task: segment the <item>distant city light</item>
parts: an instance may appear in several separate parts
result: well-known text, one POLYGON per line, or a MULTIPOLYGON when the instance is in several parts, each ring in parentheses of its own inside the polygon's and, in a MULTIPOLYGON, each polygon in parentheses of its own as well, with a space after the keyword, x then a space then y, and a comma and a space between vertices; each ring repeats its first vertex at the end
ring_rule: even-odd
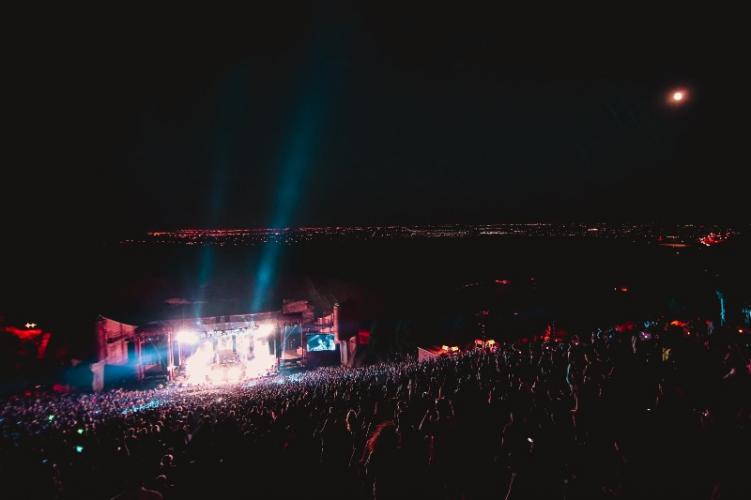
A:
POLYGON ((81 453, 84 451, 84 447, 80 445, 76 445, 75 447, 75 451, 80 454, 81 453))
MULTIPOLYGON (((252 246, 257 244, 274 243, 292 244, 310 241, 353 238, 362 239, 463 238, 475 234, 497 238, 534 237, 593 238, 640 239, 649 241, 656 239, 661 243, 679 243, 693 240, 714 229, 695 224, 680 225, 668 230, 671 237, 664 236, 664 228, 658 228, 651 224, 637 224, 615 225, 578 223, 580 224, 501 223, 482 225, 454 224, 424 225, 323 226, 317 227, 188 229, 173 231, 157 231, 148 233, 143 239, 122 241, 129 244, 154 244, 209 245, 252 246)), ((665 90, 660 98, 666 106, 677 108, 689 105, 695 97, 693 90, 683 86, 675 86, 665 90)), ((173 298, 172 302, 185 300, 173 298)), ((536 278, 529 276, 530 283, 536 278)))
POLYGON ((699 243, 703 245, 708 247, 720 244, 725 242, 736 234, 730 231, 729 232, 721 233, 710 232, 710 233, 698 239, 699 243))
POLYGON ((84 433, 84 429, 82 428, 78 428, 77 431, 78 434, 81 435, 84 433))
POLYGON ((29 329, 36 328, 37 324, 32 322, 27 322, 25 325, 26 328, 29 329))
POLYGON ((183 344, 190 345, 194 345, 198 343, 199 337, 198 333, 192 330, 186 330, 181 330, 177 332, 176 337, 178 343, 183 344))

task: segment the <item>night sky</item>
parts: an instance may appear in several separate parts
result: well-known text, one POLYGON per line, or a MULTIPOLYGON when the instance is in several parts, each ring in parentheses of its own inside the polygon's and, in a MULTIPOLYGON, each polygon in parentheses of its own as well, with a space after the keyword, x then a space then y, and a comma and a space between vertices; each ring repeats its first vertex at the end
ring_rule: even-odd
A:
POLYGON ((181 227, 598 220, 747 222, 745 191, 738 174, 747 166, 748 80, 740 76, 746 61, 733 27, 701 19, 604 18, 598 22, 532 19, 528 29, 512 14, 376 8, 318 10, 289 6, 269 12, 253 12, 242 16, 170 15, 103 16, 94 24, 72 13, 20 22, 9 62, 11 149, 19 154, 3 168, 6 229, 38 233, 74 229, 114 237, 144 230, 181 227), (691 99, 679 109, 665 104, 666 93, 676 86, 688 88, 691 99))

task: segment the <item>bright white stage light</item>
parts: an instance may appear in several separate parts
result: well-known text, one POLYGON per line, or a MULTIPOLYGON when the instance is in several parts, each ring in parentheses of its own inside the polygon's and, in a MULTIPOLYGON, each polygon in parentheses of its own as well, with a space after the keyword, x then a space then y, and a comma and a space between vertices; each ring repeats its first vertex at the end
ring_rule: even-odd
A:
POLYGON ((260 323, 254 333, 257 338, 265 338, 270 336, 274 333, 275 327, 274 323, 260 323))
POLYGON ((236 383, 253 378, 265 376, 272 372, 277 361, 274 352, 270 347, 271 339, 276 331, 276 322, 269 322, 252 325, 247 331, 237 335, 234 348, 230 336, 223 337, 217 346, 216 352, 235 351, 237 358, 230 363, 223 363, 216 358, 214 344, 210 342, 202 342, 198 331, 182 330, 177 334, 178 341, 185 345, 186 341, 197 345, 196 349, 191 349, 184 362, 185 383, 193 385, 219 385, 236 383))
POLYGON ((240 381, 242 377, 242 368, 238 365, 228 367, 226 374, 228 382, 234 383, 240 381))
POLYGON ((176 335, 177 342, 188 345, 196 345, 199 341, 199 337, 198 333, 192 330, 179 330, 176 335))

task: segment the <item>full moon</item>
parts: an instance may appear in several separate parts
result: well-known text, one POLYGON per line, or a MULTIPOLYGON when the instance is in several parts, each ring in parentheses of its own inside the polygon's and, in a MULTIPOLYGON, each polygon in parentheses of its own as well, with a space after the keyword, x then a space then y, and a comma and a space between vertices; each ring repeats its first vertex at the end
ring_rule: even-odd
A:
POLYGON ((686 104, 689 100, 690 94, 686 88, 682 87, 677 87, 679 88, 674 88, 667 93, 666 98, 668 104, 674 106, 682 106, 686 104))

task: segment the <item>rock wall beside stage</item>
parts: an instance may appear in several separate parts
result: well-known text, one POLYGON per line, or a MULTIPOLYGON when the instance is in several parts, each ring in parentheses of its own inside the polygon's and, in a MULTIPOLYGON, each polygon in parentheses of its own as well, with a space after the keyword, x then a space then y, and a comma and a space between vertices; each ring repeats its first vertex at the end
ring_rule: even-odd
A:
POLYGON ((98 361, 113 365, 123 365, 128 363, 128 343, 135 342, 136 326, 116 321, 99 315, 96 325, 96 330, 98 361))

